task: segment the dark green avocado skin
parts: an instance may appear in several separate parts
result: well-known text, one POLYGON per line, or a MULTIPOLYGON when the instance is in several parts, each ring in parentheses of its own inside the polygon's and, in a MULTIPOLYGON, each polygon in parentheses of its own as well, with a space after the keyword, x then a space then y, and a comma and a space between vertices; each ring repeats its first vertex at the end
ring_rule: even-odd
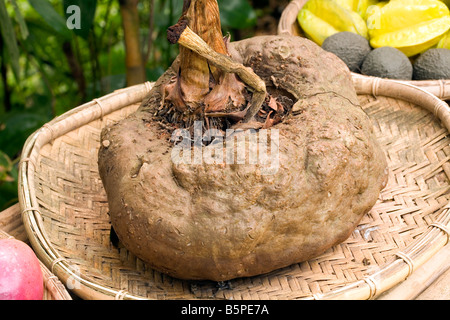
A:
POLYGON ((323 42, 322 47, 325 50, 334 54, 338 57, 345 62, 349 69, 353 72, 360 72, 362 63, 364 59, 369 53, 372 49, 370 46, 369 41, 360 35, 350 32, 339 32, 329 37, 323 42))
POLYGON ((431 80, 446 79, 450 79, 450 50, 443 48, 434 48, 426 51, 418 57, 413 66, 414 70, 413 77, 414 80, 431 80))
POLYGON ((365 75, 383 78, 402 80, 412 80, 413 72, 413 67, 408 57, 399 50, 392 47, 380 47, 370 52, 366 57, 362 65, 361 73, 365 75))

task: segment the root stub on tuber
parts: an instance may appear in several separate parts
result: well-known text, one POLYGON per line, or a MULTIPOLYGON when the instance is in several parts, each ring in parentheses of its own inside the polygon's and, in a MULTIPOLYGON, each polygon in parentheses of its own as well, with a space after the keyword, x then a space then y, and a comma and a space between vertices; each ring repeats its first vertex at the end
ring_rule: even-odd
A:
POLYGON ((102 131, 99 159, 99 170, 108 198, 112 226, 125 247, 156 270, 178 278, 221 281, 261 274, 315 257, 336 244, 345 240, 375 203, 386 182, 386 159, 373 134, 370 121, 359 105, 349 70, 344 63, 309 40, 288 36, 262 36, 235 42, 224 39, 220 30, 219 12, 216 0, 184 1, 183 13, 177 25, 169 29, 169 39, 180 46, 180 55, 173 64, 161 77, 136 112, 102 131), (180 154, 174 141, 181 137, 185 146, 180 154), (216 140, 211 141, 204 138, 214 129, 216 140))

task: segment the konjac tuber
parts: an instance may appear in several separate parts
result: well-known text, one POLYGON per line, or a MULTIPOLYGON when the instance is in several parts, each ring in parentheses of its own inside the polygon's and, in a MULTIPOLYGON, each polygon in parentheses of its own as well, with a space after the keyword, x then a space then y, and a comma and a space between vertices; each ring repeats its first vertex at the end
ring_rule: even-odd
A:
POLYGON ((349 70, 344 63, 309 40, 292 36, 262 36, 231 43, 222 37, 218 6, 215 0, 184 0, 183 14, 178 24, 169 30, 169 38, 180 45, 180 55, 173 64, 158 80, 137 111, 128 117, 104 129, 101 136, 102 144, 99 153, 99 170, 108 198, 112 225, 120 240, 126 248, 157 270, 181 279, 206 279, 218 281, 257 275, 312 258, 346 239, 377 200, 380 190, 385 186, 387 173, 385 157, 374 136, 370 120, 360 107, 349 70))

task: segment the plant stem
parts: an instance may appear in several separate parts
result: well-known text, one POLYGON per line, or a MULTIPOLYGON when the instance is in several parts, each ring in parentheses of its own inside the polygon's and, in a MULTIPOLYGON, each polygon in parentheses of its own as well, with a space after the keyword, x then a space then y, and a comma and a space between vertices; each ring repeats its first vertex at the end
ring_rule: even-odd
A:
MULTIPOLYGON (((217 115, 230 114, 229 119, 234 121, 245 117, 245 121, 249 121, 260 108, 266 96, 266 90, 264 82, 251 70, 232 60, 229 56, 227 45, 228 39, 224 39, 221 26, 219 7, 216 0, 183 0, 183 11, 178 23, 168 29, 168 42, 180 44, 179 67, 176 78, 172 79, 164 88, 164 104, 168 110, 175 109, 177 113, 192 120, 211 116, 213 119, 217 115), (245 83, 255 90, 248 108, 247 92, 245 83), (244 113, 242 108, 247 108, 244 113)), ((228 125, 226 119, 215 124, 219 126, 228 125)))
POLYGON ((139 33, 139 15, 137 7, 139 0, 119 0, 125 39, 126 57, 127 79, 127 86, 129 86, 145 82, 146 76, 144 61, 141 49, 139 33))
MULTIPOLYGON (((251 68, 246 67, 241 64, 236 62, 228 56, 215 51, 201 38, 186 25, 184 30, 180 34, 177 42, 184 47, 191 50, 207 60, 214 65, 224 71, 230 73, 235 73, 249 86, 254 89, 254 91, 251 103, 246 112, 243 122, 251 121, 261 107, 265 99, 267 93, 265 84, 263 80, 253 72, 251 68)), ((172 34, 172 41, 174 39, 172 34)))
POLYGON ((7 73, 8 73, 6 61, 5 62, 6 56, 3 41, 2 35, 0 33, 0 47, 1 63, 0 67, 1 73, 1 77, 3 84, 3 98, 4 112, 8 112, 12 110, 11 101, 11 90, 10 90, 7 78, 7 73))
POLYGON ((104 89, 104 85, 102 81, 102 72, 99 60, 99 53, 97 47, 97 38, 94 30, 92 30, 92 31, 89 35, 89 46, 91 61, 93 76, 93 81, 95 90, 94 94, 96 95, 100 95, 104 94, 105 90, 104 89), (100 91, 98 94, 96 90, 97 88, 97 83, 101 84, 100 85, 100 91))
POLYGON ((65 55, 67 60, 73 77, 77 84, 79 93, 83 103, 86 99, 86 83, 83 69, 74 53, 72 45, 68 40, 63 43, 63 51, 65 55))
POLYGON ((154 20, 154 7, 155 3, 154 0, 149 0, 149 7, 150 5, 149 12, 148 33, 147 42, 147 46, 146 51, 144 57, 144 63, 145 65, 148 61, 150 57, 153 46, 153 40, 154 20))

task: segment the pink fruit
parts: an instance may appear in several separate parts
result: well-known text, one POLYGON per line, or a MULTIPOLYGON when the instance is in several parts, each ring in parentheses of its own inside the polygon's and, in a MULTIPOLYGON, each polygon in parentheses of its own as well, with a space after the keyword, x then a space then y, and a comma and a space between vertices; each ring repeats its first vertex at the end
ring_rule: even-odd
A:
POLYGON ((0 300, 41 300, 43 297, 43 276, 39 261, 32 249, 24 242, 14 239, 0 239, 0 300))

